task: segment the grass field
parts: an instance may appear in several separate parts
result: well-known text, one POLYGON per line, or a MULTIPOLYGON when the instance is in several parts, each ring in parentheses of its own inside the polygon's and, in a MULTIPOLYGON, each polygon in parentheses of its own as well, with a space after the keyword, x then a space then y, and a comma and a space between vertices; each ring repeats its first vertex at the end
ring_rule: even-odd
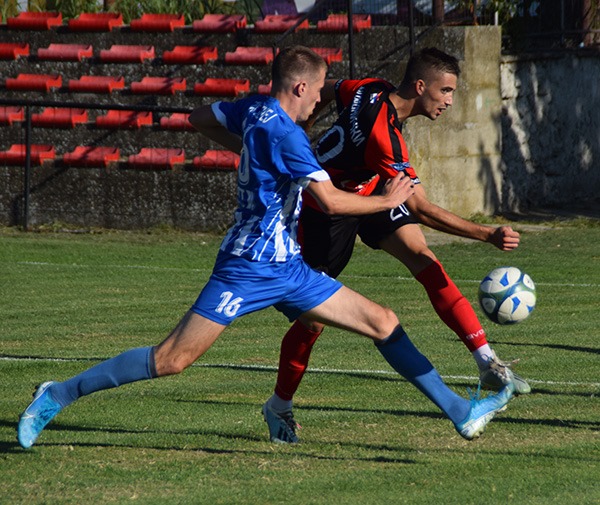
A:
MULTIPOLYGON (((143 233, 22 233, 9 229, 0 230, 0 504, 45 503, 370 504, 600 504, 600 342, 600 227, 598 221, 579 221, 528 228, 517 251, 505 254, 485 244, 457 242, 435 246, 435 251, 466 296, 475 304, 478 281, 493 267, 511 263, 530 273, 538 288, 538 306, 530 318, 520 325, 503 327, 484 322, 491 342, 502 359, 521 358, 516 370, 532 382, 533 394, 516 398, 476 442, 463 441, 446 419, 412 387, 392 372, 368 339, 329 328, 317 343, 310 368, 296 398, 295 416, 302 426, 300 445, 271 445, 259 408, 273 390, 279 343, 289 324, 273 308, 238 320, 197 364, 179 376, 131 385, 85 397, 60 414, 28 452, 17 445, 14 428, 36 385, 47 379, 61 380, 128 348, 160 342, 188 308, 209 275, 220 239, 205 235, 164 231, 143 233)), ((418 347, 430 358, 453 389, 466 396, 466 387, 476 385, 475 363, 459 340, 437 319, 421 288, 400 264, 383 254, 357 244, 356 254, 341 280, 362 293, 393 308, 418 347)))

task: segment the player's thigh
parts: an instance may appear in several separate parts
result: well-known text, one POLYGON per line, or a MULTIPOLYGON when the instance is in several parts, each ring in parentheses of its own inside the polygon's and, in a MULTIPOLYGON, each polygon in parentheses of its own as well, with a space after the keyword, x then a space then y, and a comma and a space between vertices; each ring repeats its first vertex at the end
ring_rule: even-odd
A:
POLYGON ((324 302, 303 314, 303 319, 312 319, 326 324, 358 333, 376 340, 380 340, 389 336, 399 323, 397 317, 394 312, 372 301, 347 287, 345 285, 324 302))
POLYGON ((169 335, 155 350, 155 357, 156 371, 159 376, 178 373, 189 366, 207 351, 224 330, 226 326, 206 318, 190 310, 185 315, 169 335))
POLYGON ((437 260, 435 255, 428 245, 425 237, 419 225, 417 224, 406 224, 381 239, 379 243, 380 248, 400 261, 410 270, 413 275, 416 275, 429 265, 437 260))

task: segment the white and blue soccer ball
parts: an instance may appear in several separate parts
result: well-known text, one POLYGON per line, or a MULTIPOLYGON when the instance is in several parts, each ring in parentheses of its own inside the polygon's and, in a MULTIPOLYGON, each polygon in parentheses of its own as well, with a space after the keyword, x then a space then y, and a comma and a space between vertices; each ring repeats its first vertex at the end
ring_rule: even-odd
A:
POLYGON ((536 288, 530 276, 515 267, 499 267, 488 273, 480 283, 478 295, 480 306, 487 317, 493 322, 503 325, 516 324, 526 319, 534 309, 536 304, 536 288))

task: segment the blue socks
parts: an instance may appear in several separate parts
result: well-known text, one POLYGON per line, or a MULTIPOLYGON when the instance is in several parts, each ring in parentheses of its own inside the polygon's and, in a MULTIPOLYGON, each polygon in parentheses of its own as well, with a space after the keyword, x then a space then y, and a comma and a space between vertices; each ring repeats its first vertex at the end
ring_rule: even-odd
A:
POLYGON ((98 364, 64 382, 58 382, 50 386, 52 397, 64 408, 79 398, 97 391, 113 388, 129 383, 137 381, 151 379, 156 377, 153 347, 144 347, 130 350, 98 364))
POLYGON ((402 328, 398 326, 388 338, 376 344, 377 348, 392 368, 414 385, 432 401, 455 424, 459 423, 467 417, 470 409, 470 402, 458 395, 448 388, 437 371, 426 357, 418 351, 402 328))

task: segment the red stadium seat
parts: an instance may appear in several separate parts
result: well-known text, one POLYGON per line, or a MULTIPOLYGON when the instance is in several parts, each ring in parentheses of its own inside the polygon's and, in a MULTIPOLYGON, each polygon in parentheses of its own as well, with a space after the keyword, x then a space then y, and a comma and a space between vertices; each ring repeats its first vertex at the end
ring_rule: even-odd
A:
POLYGON ((225 57, 225 61, 227 64, 238 65, 269 65, 274 59, 273 49, 269 47, 237 47, 234 52, 226 52, 225 57))
POLYGON ((0 60, 16 60, 20 56, 29 56, 30 52, 30 48, 29 44, 25 43, 0 43, 0 60))
POLYGON ((25 116, 24 113, 24 108, 19 106, 0 106, 0 125, 12 125, 13 122, 24 121, 25 116))
POLYGON ((193 159, 193 167, 200 169, 227 169, 234 170, 238 168, 240 157, 239 155, 233 152, 224 150, 207 150, 203 156, 198 156, 193 159))
POLYGON ((185 20, 183 15, 175 14, 143 14, 140 18, 131 20, 130 27, 132 31, 161 32, 173 32, 176 27, 181 27, 185 26, 185 20))
POLYGON ((250 89, 250 81, 247 79, 230 79, 208 78, 202 83, 196 83, 194 86, 194 93, 198 95, 209 96, 236 96, 243 92, 248 92, 250 89))
POLYGON ((42 60, 61 61, 77 61, 81 62, 83 58, 91 58, 93 54, 93 49, 91 45, 71 44, 51 44, 46 48, 42 48, 38 49, 37 54, 38 59, 42 60))
POLYGON ((322 57, 326 61, 328 65, 335 61, 340 62, 342 61, 343 57, 341 48, 326 48, 314 47, 313 50, 322 57))
POLYGON ((7 78, 5 82, 6 88, 10 90, 33 91, 43 91, 47 92, 51 89, 61 88, 62 84, 62 75, 34 74, 20 74, 15 78, 7 78))
POLYGON ((113 28, 123 26, 123 16, 119 13, 113 13, 102 12, 98 13, 81 13, 78 18, 69 20, 68 25, 70 31, 83 32, 107 32, 112 31, 113 28))
POLYGON ((270 94, 272 87, 272 81, 268 81, 270 82, 267 84, 259 84, 257 90, 259 94, 268 95, 270 94))
POLYGON ((122 76, 117 77, 107 76, 81 76, 79 80, 69 80, 68 87, 69 91, 74 92, 103 93, 111 93, 115 89, 123 89, 125 86, 125 82, 122 76))
POLYGON ((117 162, 120 157, 120 152, 119 148, 112 147, 78 146, 71 153, 67 153, 63 155, 62 161, 64 165, 78 167, 107 167, 110 163, 117 162))
POLYGON ((32 126, 52 128, 74 128, 76 124, 86 123, 88 120, 88 115, 87 110, 75 108, 61 108, 47 107, 41 113, 31 114, 32 126))
POLYGON ((162 58, 164 63, 173 64, 204 64, 209 61, 217 59, 217 48, 213 46, 208 47, 192 46, 175 46, 173 50, 165 51, 162 58))
POLYGON ((58 26, 62 25, 62 14, 58 12, 21 12, 15 17, 11 17, 7 18, 7 26, 9 29, 22 30, 48 30, 53 26, 58 26))
POLYGON ((141 82, 131 82, 131 91, 135 94, 151 94, 174 95, 178 91, 185 91, 186 87, 186 79, 177 77, 176 78, 166 77, 144 77, 141 82))
POLYGON ((162 129, 169 130, 183 131, 186 130, 191 131, 195 130, 195 129, 188 120, 190 114, 184 113, 174 113, 167 117, 162 117, 160 120, 160 125, 162 129))
MULTIPOLYGON (((270 14, 272 15, 267 15, 261 20, 257 20, 255 23, 255 32, 260 33, 283 33, 294 26, 301 18, 301 15, 280 15, 270 14)), ((307 18, 298 25, 294 31, 301 29, 308 29, 310 25, 307 18)))
POLYGON ((145 125, 152 125, 152 113, 144 111, 110 110, 104 115, 98 116, 95 123, 97 127, 116 129, 138 129, 145 125))
MULTIPOLYGON (((2 163, 8 165, 25 166, 26 158, 26 144, 13 144, 9 150, 0 152, 0 164, 2 163)), ((51 160, 56 157, 55 148, 51 145, 47 145, 31 144, 31 155, 30 159, 32 164, 37 165, 41 165, 44 160, 51 160)))
POLYGON ((233 15, 211 14, 206 14, 202 19, 193 21, 192 27, 195 32, 214 33, 221 33, 234 32, 247 26, 247 19, 245 15, 233 15))
MULTIPOLYGON (((344 33, 348 31, 348 16, 345 14, 331 14, 324 20, 317 21, 317 31, 327 33, 344 33)), ((357 15, 353 15, 353 31, 358 32, 371 27, 371 16, 367 14, 361 15, 355 14, 357 15)))
POLYGON ((128 159, 128 164, 135 168, 148 169, 172 169, 177 164, 181 164, 185 162, 185 153, 183 149, 177 148, 142 148, 138 154, 129 156, 128 159))
POLYGON ((155 50, 154 46, 134 45, 113 45, 109 50, 100 50, 100 60, 105 63, 142 63, 146 60, 155 58, 155 50))

